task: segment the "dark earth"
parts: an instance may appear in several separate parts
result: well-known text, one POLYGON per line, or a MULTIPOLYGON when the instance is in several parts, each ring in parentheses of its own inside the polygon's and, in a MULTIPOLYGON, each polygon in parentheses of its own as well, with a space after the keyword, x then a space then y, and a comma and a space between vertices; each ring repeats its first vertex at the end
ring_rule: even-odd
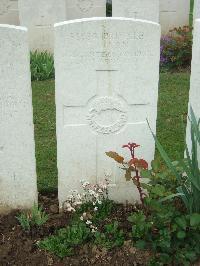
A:
MULTIPOLYGON (((70 219, 70 215, 65 213, 59 213, 57 195, 53 194, 49 195, 39 195, 39 203, 49 215, 49 219, 46 224, 39 229, 34 230, 30 233, 23 232, 15 216, 20 212, 16 211, 4 216, 0 216, 0 266, 13 265, 25 266, 38 265, 68 266, 72 265, 102 265, 121 265, 125 266, 132 265, 146 265, 150 255, 148 252, 140 251, 133 247, 130 241, 126 241, 123 247, 109 252, 105 249, 100 249, 94 245, 88 244, 77 249, 75 255, 71 257, 67 257, 62 260, 50 253, 39 249, 36 245, 38 241, 54 233, 57 229, 62 228, 69 224, 70 219)), ((124 226, 126 226, 126 220, 128 215, 133 211, 133 207, 130 206, 126 207, 119 205, 115 213, 115 216, 120 223, 124 226)))

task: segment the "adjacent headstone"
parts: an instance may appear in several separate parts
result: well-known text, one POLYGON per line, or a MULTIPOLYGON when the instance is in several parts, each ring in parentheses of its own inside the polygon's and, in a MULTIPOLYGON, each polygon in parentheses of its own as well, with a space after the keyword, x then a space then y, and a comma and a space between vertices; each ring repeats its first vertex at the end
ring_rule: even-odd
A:
POLYGON ((124 17, 148 20, 159 23, 159 0, 112 0, 112 16, 115 17, 124 17))
POLYGON ((160 0, 160 21, 162 32, 163 34, 167 34, 168 32, 176 27, 180 27, 189 25, 190 2, 190 1, 191 0, 160 0))
POLYGON ((0 25, 0 213, 11 209, 26 208, 31 208, 37 200, 36 169, 34 147, 34 137, 33 120, 32 105, 31 88, 30 65, 27 30, 25 28, 6 25, 0 25))
POLYGON ((193 15, 194 19, 194 24, 195 22, 195 20, 200 18, 200 0, 195 0, 194 3, 194 11, 193 15))
POLYGON ((154 157, 155 144, 146 122, 148 120, 154 132, 156 131, 157 104, 159 71, 160 43, 160 26, 156 23, 139 20, 120 18, 92 18, 60 23, 55 25, 55 59, 56 81, 57 129, 58 166, 59 178, 59 196, 60 208, 72 189, 80 188, 80 180, 86 180, 92 183, 98 182, 109 176, 111 180, 110 194, 113 199, 119 202, 132 201, 137 198, 138 194, 132 183, 125 181, 124 173, 111 159, 106 156, 104 152, 113 150, 125 155, 129 155, 126 150, 121 149, 122 145, 132 141, 138 143, 142 146, 137 152, 138 156, 143 158, 150 162, 154 157))
POLYGON ((66 20, 65 8, 66 10, 65 0, 19 0, 19 7, 20 25, 28 27, 29 37, 29 43, 31 51, 36 50, 53 52, 54 48, 54 34, 53 27, 54 23, 64 21, 66 20))
POLYGON ((93 17, 106 17, 106 0, 66 0, 66 8, 67 20, 77 19, 93 17))
MULTIPOLYGON (((198 120, 200 117, 200 19, 197 19, 195 23, 193 37, 194 35, 193 46, 192 65, 191 70, 190 89, 189 103, 188 112, 189 117, 190 115, 190 107, 192 107, 195 114, 198 120)), ((187 142, 189 149, 190 151, 191 149, 191 136, 190 131, 191 125, 189 121, 188 120, 187 131, 187 142)), ((199 164, 200 162, 200 153, 199 155, 199 164)))
POLYGON ((19 25, 19 21, 18 4, 18 0, 0 0, 0 24, 4 24, 19 25))

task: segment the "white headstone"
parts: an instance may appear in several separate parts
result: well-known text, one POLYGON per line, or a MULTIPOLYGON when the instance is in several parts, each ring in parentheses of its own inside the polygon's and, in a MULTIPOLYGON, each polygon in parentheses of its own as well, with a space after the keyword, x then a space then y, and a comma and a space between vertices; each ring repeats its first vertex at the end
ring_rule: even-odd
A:
MULTIPOLYGON (((190 115, 190 107, 192 107, 195 114, 198 120, 200 117, 200 19, 197 19, 195 23, 194 29, 193 40, 193 45, 192 64, 191 71, 190 88, 189 103, 188 112, 189 117, 190 115)), ((189 121, 188 120, 187 131, 187 142, 189 149, 190 151, 191 149, 191 138, 190 131, 191 125, 189 121)), ((200 162, 200 155, 199 157, 199 164, 200 162)))
POLYGON ((164 34, 168 33, 168 32, 176 27, 185 26, 189 25, 190 2, 190 1, 191 0, 160 0, 160 22, 163 35, 164 34))
POLYGON ((19 21, 18 6, 18 0, 0 0, 0 24, 4 24, 19 25, 19 21))
POLYGON ((67 20, 78 19, 82 18, 97 17, 106 17, 106 0, 66 0, 66 8, 67 20))
POLYGON ((29 35, 29 41, 30 49, 33 50, 46 51, 53 52, 54 48, 54 32, 53 27, 54 23, 64 21, 66 20, 65 7, 66 9, 65 0, 19 0, 19 7, 20 25, 28 27, 29 35))
POLYGON ((195 24, 195 20, 200 18, 200 0, 194 0, 194 11, 193 15, 194 19, 194 22, 195 24))
POLYGON ((112 16, 115 17, 124 17, 148 20, 159 23, 159 0, 112 0, 112 16))
POLYGON ((146 122, 147 117, 154 132, 156 132, 157 103, 159 71, 160 43, 160 28, 158 24, 146 21, 122 18, 94 18, 67 22, 55 25, 55 58, 56 80, 57 128, 58 165, 59 177, 59 194, 60 208, 67 197, 70 189, 76 189, 80 187, 80 180, 87 180, 92 183, 98 182, 110 175, 111 183, 111 197, 119 202, 132 201, 137 198, 137 193, 132 183, 125 181, 124 173, 111 159, 106 156, 105 152, 113 150, 127 155, 127 151, 121 149, 122 145, 132 141, 141 144, 138 155, 145 158, 149 163, 154 157, 155 144, 146 122))
POLYGON ((34 202, 37 203, 36 167, 35 161, 34 144, 33 115, 32 110, 31 82, 30 73, 30 63, 28 45, 27 29, 20 27, 5 25, 0 25, 0 212, 17 208, 29 208, 33 206, 34 202))

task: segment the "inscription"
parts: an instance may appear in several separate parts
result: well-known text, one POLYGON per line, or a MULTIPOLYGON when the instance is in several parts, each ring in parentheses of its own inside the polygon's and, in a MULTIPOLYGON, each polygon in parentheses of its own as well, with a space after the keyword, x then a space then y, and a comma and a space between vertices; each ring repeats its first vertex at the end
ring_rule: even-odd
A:
POLYGON ((113 33, 106 31, 100 34, 96 32, 72 32, 66 36, 66 40, 72 47, 75 46, 73 42, 77 43, 77 41, 89 41, 93 42, 98 41, 103 43, 102 50, 96 50, 95 46, 90 48, 86 47, 84 49, 77 51, 77 49, 72 49, 69 51, 67 53, 68 66, 74 65, 79 64, 77 65, 85 64, 86 61, 89 64, 97 63, 101 64, 108 63, 120 63, 122 59, 124 63, 132 63, 133 60, 137 60, 141 59, 145 57, 151 57, 155 56, 156 51, 154 51, 148 46, 149 41, 149 37, 147 37, 146 32, 138 30, 134 30, 128 34, 122 31, 113 33), (132 42, 134 48, 133 50, 129 42, 132 42), (110 49, 111 46, 114 49, 110 49), (129 47, 127 50, 127 46, 129 47))
POLYGON ((114 64, 118 64, 122 61, 125 63, 132 64, 133 60, 136 61, 142 60, 143 58, 150 57, 154 57, 156 51, 152 51, 151 49, 143 47, 130 51, 125 50, 118 47, 117 46, 115 51, 96 51, 92 50, 88 51, 73 51, 69 53, 68 54, 68 65, 70 69, 72 65, 81 65, 85 66, 85 63, 92 64, 96 63, 100 64, 109 63, 114 64))
POLYGON ((94 7, 94 3, 93 0, 78 0, 77 3, 77 7, 78 7, 80 11, 84 13, 89 11, 94 7))
POLYGON ((119 131, 124 127, 128 120, 127 112, 124 107, 123 103, 119 100, 111 97, 103 97, 96 99, 92 104, 92 106, 89 111, 87 116, 87 120, 90 126, 95 132, 103 134, 111 134, 115 133, 119 131))
POLYGON ((71 32, 68 36, 68 38, 78 40, 92 40, 96 39, 107 40, 128 40, 126 41, 135 40, 143 40, 145 36, 143 35, 145 35, 143 31, 133 31, 133 32, 126 33, 128 32, 117 32, 113 33, 109 32, 104 32, 99 34, 96 32, 71 32))
POLYGON ((3 15, 8 12, 8 10, 10 6, 10 4, 8 0, 1 0, 0 3, 0 15, 3 15))

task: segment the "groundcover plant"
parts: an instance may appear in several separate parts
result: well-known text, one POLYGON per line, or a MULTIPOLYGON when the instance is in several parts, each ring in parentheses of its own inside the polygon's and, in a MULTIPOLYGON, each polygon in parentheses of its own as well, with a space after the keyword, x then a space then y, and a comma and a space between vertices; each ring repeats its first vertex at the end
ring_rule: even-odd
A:
POLYGON ((200 179, 197 152, 199 145, 200 136, 199 123, 191 109, 191 129, 192 149, 191 156, 187 148, 187 158, 179 162, 171 162, 158 140, 155 138, 157 146, 169 168, 167 169, 153 161, 149 171, 147 162, 143 159, 136 157, 136 150, 140 146, 135 143, 130 143, 122 146, 130 151, 130 159, 127 160, 116 152, 112 151, 106 152, 106 155, 114 159, 125 172, 125 179, 128 181, 132 180, 134 184, 137 188, 141 204, 135 203, 131 213, 127 213, 127 221, 126 226, 117 216, 117 210, 119 206, 109 199, 109 179, 102 183, 93 185, 82 180, 82 194, 77 191, 72 191, 70 196, 63 206, 65 211, 71 213, 71 223, 65 228, 61 229, 54 235, 46 238, 38 243, 38 247, 55 254, 61 258, 73 255, 77 247, 81 247, 88 243, 91 245, 110 250, 114 250, 124 245, 127 241, 131 241, 133 247, 142 250, 148 250, 151 254, 146 265, 189 265, 197 260, 200 255, 200 235, 199 190, 200 179), (147 177, 149 181, 146 182, 147 177))

